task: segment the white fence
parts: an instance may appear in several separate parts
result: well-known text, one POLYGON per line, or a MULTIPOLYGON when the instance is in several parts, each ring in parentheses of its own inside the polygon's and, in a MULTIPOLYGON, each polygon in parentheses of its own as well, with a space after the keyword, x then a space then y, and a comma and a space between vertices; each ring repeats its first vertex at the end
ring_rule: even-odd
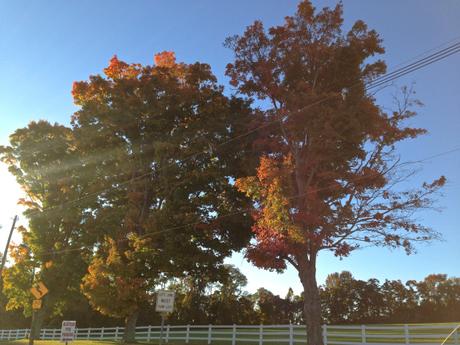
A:
MULTIPOLYGON (((305 326, 301 325, 262 325, 258 326, 240 325, 230 325, 226 326, 208 325, 201 326, 193 325, 186 325, 180 326, 166 325, 164 329, 164 342, 166 343, 223 344, 241 345, 254 343, 259 345, 268 344, 286 344, 293 345, 306 343, 305 326)), ((338 326, 328 325, 323 326, 323 340, 326 345, 356 345, 360 344, 383 345, 395 344, 414 345, 440 345, 456 326, 455 324, 434 324, 432 325, 373 325, 351 326, 338 326)), ((76 339, 107 340, 121 340, 123 335, 124 327, 114 327, 106 328, 76 328, 76 339)), ((144 326, 136 328, 136 341, 155 342, 160 338, 160 326, 144 326)), ((11 340, 27 338, 29 334, 29 329, 12 329, 10 330, 0 330, 0 340, 11 340)), ((60 336, 60 329, 41 329, 41 339, 48 340, 58 340, 60 336)), ((446 344, 459 345, 459 332, 458 330, 447 340, 446 344)))

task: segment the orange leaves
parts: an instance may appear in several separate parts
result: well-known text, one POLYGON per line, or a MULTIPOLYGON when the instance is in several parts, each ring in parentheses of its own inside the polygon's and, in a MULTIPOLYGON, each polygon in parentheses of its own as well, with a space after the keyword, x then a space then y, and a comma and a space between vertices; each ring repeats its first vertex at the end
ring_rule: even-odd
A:
POLYGON ((120 78, 123 74, 123 72, 127 69, 128 65, 128 64, 124 62, 119 60, 115 54, 111 59, 108 67, 104 69, 104 73, 105 73, 107 77, 114 79, 120 78))
MULTIPOLYGON (((122 92, 127 93, 126 86, 137 87, 142 87, 155 70, 153 66, 143 66, 137 63, 127 63, 121 60, 115 54, 110 60, 107 67, 103 69, 106 79, 99 75, 90 76, 89 81, 82 81, 74 82, 72 88, 72 94, 75 104, 82 106, 86 104, 91 100, 98 102, 104 101, 108 101, 108 97, 114 92, 122 92), (116 86, 120 86, 118 89, 116 86)), ((174 72, 176 75, 183 74, 182 68, 182 64, 176 64, 174 52, 165 52, 167 51, 155 55, 155 63, 157 68, 172 68, 178 66, 174 72)), ((73 115, 74 122, 78 121, 78 112, 73 115)))
POLYGON ((293 169, 293 160, 291 154, 284 157, 274 158, 266 156, 261 157, 259 166, 257 170, 257 175, 238 179, 235 184, 238 189, 256 201, 257 207, 254 216, 255 224, 252 229, 258 242, 247 250, 247 258, 260 267, 268 269, 281 270, 285 268, 284 257, 297 248, 305 246, 306 233, 302 228, 296 213, 292 213, 292 201, 296 198, 291 198, 290 194, 291 177, 293 169))
POLYGON ((176 63, 175 53, 171 51, 164 51, 162 52, 154 55, 154 62, 157 67, 164 67, 166 68, 173 67, 176 63))
POLYGON ((259 166, 257 170, 257 176, 259 180, 263 183, 270 183, 271 180, 275 177, 279 175, 280 171, 277 161, 273 159, 266 156, 262 156, 260 160, 260 162, 259 166))
POLYGON ((104 314, 116 317, 126 317, 136 310, 140 304, 145 302, 149 299, 148 292, 148 281, 145 277, 137 275, 137 270, 135 264, 138 261, 133 252, 137 252, 139 248, 135 246, 123 253, 117 244, 113 239, 106 238, 105 249, 106 253, 100 253, 94 257, 88 268, 88 273, 84 276, 81 286, 82 291, 89 300, 91 305, 104 314), (128 260, 126 253, 131 256, 128 260), (117 299, 116 305, 112 302, 117 299))
POLYGON ((104 70, 105 75, 113 80, 125 78, 125 79, 136 78, 140 73, 140 64, 128 64, 118 59, 115 54, 110 61, 109 66, 106 68, 104 70))
POLYGON ((40 209, 40 207, 39 203, 33 201, 28 199, 23 198, 19 198, 18 202, 18 206, 19 205, 23 206, 29 209, 40 209))
MULTIPOLYGON (((86 100, 90 90, 90 87, 88 83, 83 81, 79 81, 81 82, 73 82, 72 87, 71 93, 75 104, 80 105, 84 104, 85 100, 86 100)), ((75 115, 71 116, 75 118, 75 115)))

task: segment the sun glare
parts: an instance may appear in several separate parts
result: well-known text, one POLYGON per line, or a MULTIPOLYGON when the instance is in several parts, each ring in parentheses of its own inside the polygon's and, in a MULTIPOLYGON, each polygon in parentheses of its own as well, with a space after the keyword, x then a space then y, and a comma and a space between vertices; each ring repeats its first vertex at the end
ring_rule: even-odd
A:
MULTIPOLYGON (((23 219, 21 216, 22 208, 17 203, 18 199, 22 197, 24 193, 16 182, 14 176, 8 172, 6 165, 0 162, 0 189, 2 196, 0 199, 0 208, 2 211, 0 215, 0 224, 2 228, 0 230, 0 249, 3 251, 6 240, 11 226, 12 220, 15 215, 19 216, 19 225, 23 219)), ((16 232, 13 237, 12 241, 17 243, 20 238, 16 232)))

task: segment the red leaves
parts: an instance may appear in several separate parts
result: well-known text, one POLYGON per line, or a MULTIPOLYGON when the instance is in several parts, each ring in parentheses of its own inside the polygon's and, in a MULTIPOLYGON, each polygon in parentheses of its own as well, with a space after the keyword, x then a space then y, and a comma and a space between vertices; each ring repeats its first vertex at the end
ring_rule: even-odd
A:
POLYGON ((250 246, 247 250, 246 257, 257 266, 265 269, 274 270, 281 270, 287 268, 283 258, 289 253, 288 238, 284 235, 272 229, 262 228, 257 226, 253 226, 253 231, 256 235, 257 245, 250 246))
POLYGON ((342 242, 336 246, 334 251, 334 255, 338 257, 347 257, 355 247, 345 242, 342 242))
POLYGON ((438 188, 444 186, 447 181, 446 177, 445 176, 441 176, 440 178, 435 180, 431 183, 424 183, 423 186, 426 189, 433 189, 438 188))

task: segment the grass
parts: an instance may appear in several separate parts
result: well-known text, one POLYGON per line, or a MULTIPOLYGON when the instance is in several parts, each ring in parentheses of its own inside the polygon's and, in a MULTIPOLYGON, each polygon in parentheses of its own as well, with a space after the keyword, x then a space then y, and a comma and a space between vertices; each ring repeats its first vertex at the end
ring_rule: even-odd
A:
MULTIPOLYGON (((119 341, 105 340, 77 340, 68 344, 71 345, 144 345, 153 344, 151 345, 159 344, 158 340, 149 343, 145 342, 138 342, 134 344, 123 344, 119 341)), ((6 341, 0 340, 0 345, 28 345, 28 339, 22 339, 20 340, 14 340, 6 341)), ((59 345, 63 344, 56 340, 35 340, 33 345, 59 345)), ((163 345, 182 345, 186 342, 171 342, 165 343, 163 340, 163 345)), ((196 342, 198 341, 190 341, 189 344, 196 345, 207 345, 206 341, 196 342)), ((232 344, 227 341, 221 342, 213 341, 212 344, 219 345, 227 345, 232 344)), ((238 344, 242 344, 240 341, 238 344)))

